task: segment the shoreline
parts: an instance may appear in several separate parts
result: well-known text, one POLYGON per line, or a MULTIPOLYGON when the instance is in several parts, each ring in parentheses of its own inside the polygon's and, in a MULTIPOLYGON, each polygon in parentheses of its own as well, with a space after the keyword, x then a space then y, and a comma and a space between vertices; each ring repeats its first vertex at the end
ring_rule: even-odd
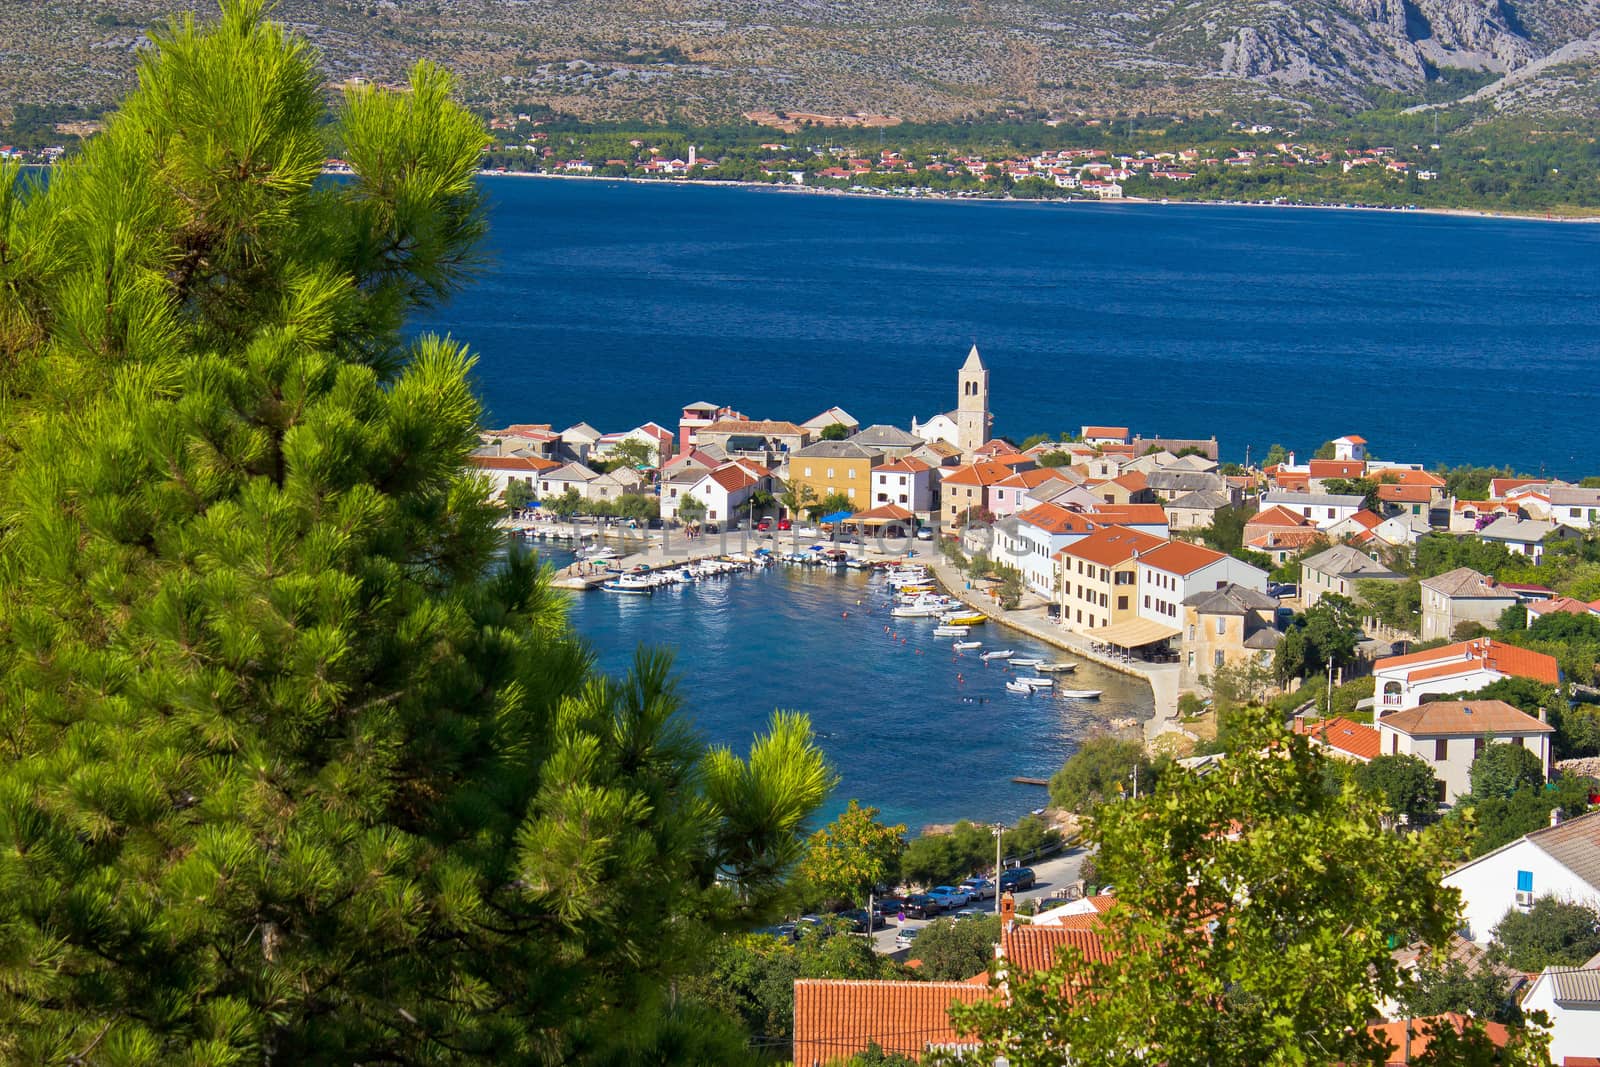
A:
POLYGON ((1282 203, 1174 198, 1157 199, 1137 197, 1110 199, 1088 198, 1040 198, 929 193, 911 195, 862 189, 836 189, 779 183, 708 179, 620 177, 579 174, 553 174, 535 171, 478 170, 477 177, 606 182, 639 185, 718 187, 901 202, 986 203, 1043 206, 1188 206, 1216 208, 1335 211, 1566 224, 1600 224, 1600 208, 1588 214, 1560 215, 1535 211, 1525 212, 1457 207, 1419 207, 1301 203, 1282 203))

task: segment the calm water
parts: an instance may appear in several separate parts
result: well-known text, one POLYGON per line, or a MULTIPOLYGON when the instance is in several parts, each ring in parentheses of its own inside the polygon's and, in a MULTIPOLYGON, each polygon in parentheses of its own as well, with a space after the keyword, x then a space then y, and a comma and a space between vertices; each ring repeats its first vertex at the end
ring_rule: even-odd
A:
MULTIPOLYGON (((1150 717, 1153 704, 1148 685, 1088 663, 1056 683, 1064 688, 1103 689, 1100 701, 1085 702, 1047 694, 1026 697, 1004 691, 1006 680, 1033 671, 983 663, 975 651, 955 654, 948 639, 933 638, 934 620, 891 619, 887 584, 854 571, 840 573, 779 565, 762 572, 669 588, 647 598, 594 592, 572 596, 572 621, 596 650, 601 668, 618 674, 628 669, 638 641, 673 646, 689 713, 705 738, 743 752, 774 709, 806 711, 842 781, 829 806, 830 815, 854 796, 913 828, 962 818, 1013 819, 1047 802, 1044 788, 1012 784, 1011 776, 1049 777, 1090 732, 1121 716, 1150 717)), ((1013 632, 988 625, 973 628, 973 639, 1050 662, 1074 657, 1013 632)), ((563 566, 571 555, 546 551, 546 559, 563 566)))
POLYGON ((427 323, 469 342, 481 355, 479 380, 494 421, 589 422, 607 431, 654 419, 674 427, 677 404, 705 400, 732 405, 753 416, 802 420, 837 402, 864 422, 904 423, 954 406, 954 370, 975 340, 990 364, 997 431, 1017 436, 1107 422, 1180 437, 1217 434, 1227 457, 1277 441, 1304 453, 1330 437, 1360 432, 1379 456, 1433 462, 1501 462, 1567 476, 1600 471, 1594 424, 1600 386, 1600 226, 1387 213, 1182 206, 904 202, 729 188, 490 178, 492 264, 476 285, 427 323))

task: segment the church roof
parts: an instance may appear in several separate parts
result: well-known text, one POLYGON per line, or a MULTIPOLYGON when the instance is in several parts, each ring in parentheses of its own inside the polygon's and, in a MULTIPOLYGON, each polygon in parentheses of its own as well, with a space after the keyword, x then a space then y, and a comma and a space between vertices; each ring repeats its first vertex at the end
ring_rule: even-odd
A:
POLYGON ((978 371, 987 370, 983 362, 975 343, 970 350, 966 360, 962 368, 963 371, 978 371))

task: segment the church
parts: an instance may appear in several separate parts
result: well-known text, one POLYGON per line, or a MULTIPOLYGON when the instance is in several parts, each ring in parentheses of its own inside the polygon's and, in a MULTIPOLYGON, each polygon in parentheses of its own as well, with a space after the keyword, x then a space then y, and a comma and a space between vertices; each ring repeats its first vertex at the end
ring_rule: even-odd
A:
POLYGON ((958 373, 958 404, 955 410, 939 414, 928 420, 920 422, 913 418, 910 431, 927 442, 942 441, 960 450, 964 458, 969 458, 990 439, 993 418, 989 408, 989 373, 975 343, 958 373))

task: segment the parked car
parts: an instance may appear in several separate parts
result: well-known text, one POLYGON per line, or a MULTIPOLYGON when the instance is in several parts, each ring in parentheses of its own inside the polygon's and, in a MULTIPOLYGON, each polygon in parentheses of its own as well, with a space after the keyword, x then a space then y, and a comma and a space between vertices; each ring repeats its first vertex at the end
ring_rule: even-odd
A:
POLYGON ((977 876, 964 880, 959 887, 967 892, 970 900, 978 900, 993 899, 997 891, 995 883, 987 878, 977 876))
POLYGON ((911 894, 904 898, 903 906, 908 917, 923 919, 931 918, 946 910, 944 906, 929 894, 911 894))
POLYGON ((884 928, 887 924, 883 914, 875 908, 869 913, 864 908, 858 908, 840 913, 840 917, 849 923, 851 931, 855 933, 866 933, 870 931, 884 928))
POLYGON ((797 935, 796 924, 791 922, 788 922, 758 929, 753 932, 759 935, 768 935, 784 941, 794 941, 797 935))
POLYGON ((874 897, 872 905, 887 918, 896 916, 904 907, 905 898, 897 894, 884 894, 874 897))
POLYGON ((897 949, 905 949, 911 947, 921 928, 903 928, 896 934, 895 943, 897 949))
POLYGON ((952 886, 945 885, 935 887, 929 890, 928 895, 940 904, 945 909, 954 909, 963 906, 969 902, 970 898, 969 894, 965 891, 952 886))
POLYGON ((792 526, 791 520, 785 518, 778 520, 777 527, 778 531, 787 531, 791 530, 792 526))
POLYGON ((764 532, 768 531, 772 529, 772 520, 769 518, 762 518, 757 525, 757 530, 764 532))
POLYGON ((999 890, 1003 892, 1008 890, 1015 891, 1032 889, 1037 879, 1034 870, 1027 867, 1018 867, 1003 872, 998 880, 999 890))

